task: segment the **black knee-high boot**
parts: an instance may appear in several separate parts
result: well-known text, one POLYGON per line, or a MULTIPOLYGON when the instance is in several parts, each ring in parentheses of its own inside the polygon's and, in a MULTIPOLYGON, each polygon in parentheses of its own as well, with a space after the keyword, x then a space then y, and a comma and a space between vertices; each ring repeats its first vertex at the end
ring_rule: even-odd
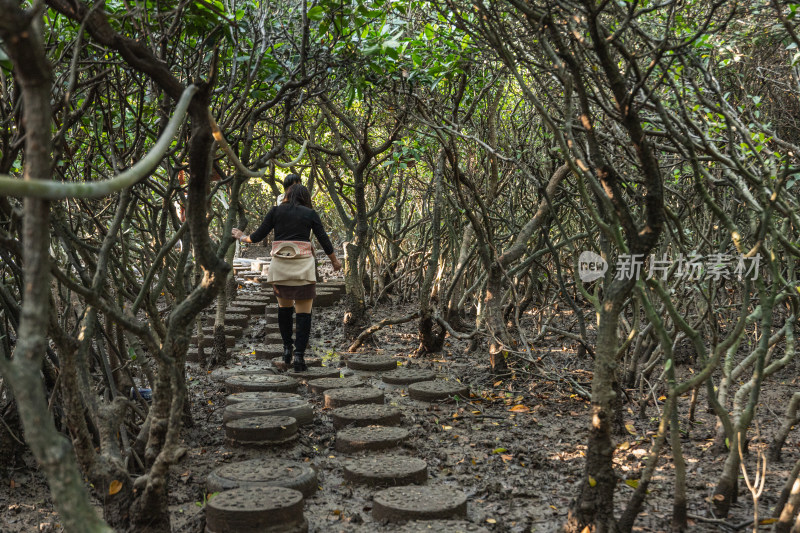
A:
POLYGON ((294 357, 293 363, 295 372, 305 371, 307 368, 304 357, 310 334, 312 317, 312 313, 296 313, 296 337, 294 357))
POLYGON ((278 307, 278 323, 284 347, 283 360, 286 365, 292 364, 293 348, 293 341, 292 337, 293 333, 293 322, 294 307, 278 307))

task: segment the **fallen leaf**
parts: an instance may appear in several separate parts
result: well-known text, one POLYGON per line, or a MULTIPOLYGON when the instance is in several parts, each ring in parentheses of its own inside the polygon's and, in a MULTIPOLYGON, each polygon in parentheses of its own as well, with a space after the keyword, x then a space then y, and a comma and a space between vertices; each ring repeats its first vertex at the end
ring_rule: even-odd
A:
POLYGON ((493 450, 494 455, 495 454, 500 454, 504 453, 508 451, 506 448, 499 447, 493 450))
POLYGON ((502 454, 501 457, 501 459, 505 462, 511 461, 513 459, 513 455, 507 454, 502 454))
POLYGON ((639 480, 637 479, 627 479, 626 481, 625 479, 625 484, 635 489, 638 488, 639 484, 639 480))
POLYGON ((496 524, 497 521, 495 519, 491 518, 487 518, 486 521, 487 523, 492 524, 496 524))
POLYGON ((628 432, 632 435, 636 435, 636 429, 634 425, 629 423, 630 424, 625 424, 625 427, 628 432))
POLYGON ((631 445, 632 444, 628 441, 626 441, 618 445, 617 449, 622 450, 622 451, 630 449, 631 445))
POLYGON ((597 483, 596 479, 591 476, 588 476, 588 479, 590 487, 595 487, 597 483))
POLYGON ((524 405, 520 404, 518 404, 509 409, 509 411, 516 412, 529 412, 530 408, 524 405))
POLYGON ((108 491, 109 495, 114 495, 118 493, 122 488, 122 484, 121 482, 117 480, 113 480, 110 484, 109 489, 108 491))

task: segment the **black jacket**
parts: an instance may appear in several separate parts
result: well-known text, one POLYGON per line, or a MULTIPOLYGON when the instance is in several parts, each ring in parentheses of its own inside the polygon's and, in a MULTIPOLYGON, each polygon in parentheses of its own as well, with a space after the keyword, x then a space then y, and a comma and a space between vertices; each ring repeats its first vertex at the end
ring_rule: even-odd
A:
POLYGON ((310 242, 310 233, 313 232, 327 256, 333 253, 334 249, 317 213, 312 209, 297 205, 292 205, 288 203, 283 203, 278 206, 274 207, 268 212, 260 226, 250 236, 251 242, 258 242, 262 240, 274 229, 274 241, 299 241, 310 242))

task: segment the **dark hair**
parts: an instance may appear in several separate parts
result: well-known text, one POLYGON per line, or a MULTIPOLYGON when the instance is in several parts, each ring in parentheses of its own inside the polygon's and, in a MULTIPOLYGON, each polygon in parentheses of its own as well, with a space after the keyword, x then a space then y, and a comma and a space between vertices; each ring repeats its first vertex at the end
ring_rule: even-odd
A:
POLYGON ((289 187, 284 198, 284 202, 289 203, 292 205, 299 205, 313 209, 311 201, 311 196, 308 188, 298 183, 289 187))
POLYGON ((301 183, 301 175, 294 173, 286 175, 283 181, 284 190, 288 192, 288 190, 292 185, 301 183))

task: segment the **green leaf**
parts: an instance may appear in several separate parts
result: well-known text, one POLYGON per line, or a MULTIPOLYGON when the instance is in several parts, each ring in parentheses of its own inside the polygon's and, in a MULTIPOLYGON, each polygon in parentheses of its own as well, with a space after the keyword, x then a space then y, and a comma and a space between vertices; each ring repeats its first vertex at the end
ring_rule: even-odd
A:
POLYGON ((307 11, 307 15, 308 19, 312 20, 317 21, 321 20, 324 16, 324 8, 321 6, 316 6, 307 11))

